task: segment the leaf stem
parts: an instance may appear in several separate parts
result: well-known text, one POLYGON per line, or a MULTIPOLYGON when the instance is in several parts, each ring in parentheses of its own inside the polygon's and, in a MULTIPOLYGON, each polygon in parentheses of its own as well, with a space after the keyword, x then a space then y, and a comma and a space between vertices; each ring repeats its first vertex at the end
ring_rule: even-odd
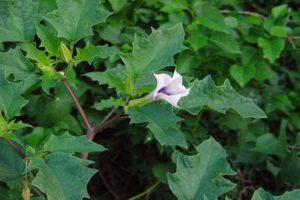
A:
POLYGON ((128 199, 129 200, 134 200, 139 199, 139 198, 149 194, 162 182, 158 181, 157 182, 143 192, 136 195, 128 199))

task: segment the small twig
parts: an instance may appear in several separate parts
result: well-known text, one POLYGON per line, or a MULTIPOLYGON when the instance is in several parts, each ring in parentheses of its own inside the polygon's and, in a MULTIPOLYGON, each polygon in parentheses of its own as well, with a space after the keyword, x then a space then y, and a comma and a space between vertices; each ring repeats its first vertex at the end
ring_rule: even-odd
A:
POLYGON ((146 196, 144 195, 149 195, 160 183, 160 181, 157 182, 143 192, 136 195, 128 199, 129 200, 135 200, 140 198, 141 197, 146 196))
POLYGON ((120 200, 122 199, 118 196, 119 195, 115 193, 113 189, 112 189, 110 185, 103 174, 100 172, 98 173, 100 177, 103 182, 103 183, 105 186, 114 197, 115 199, 120 200))
POLYGON ((123 111, 121 111, 118 113, 113 117, 104 122, 99 124, 99 125, 94 128, 94 134, 95 132, 94 136, 98 133, 102 131, 103 129, 107 127, 107 125, 120 118, 123 113, 123 111))
POLYGON ((87 137, 89 140, 93 140, 93 139, 97 133, 97 127, 102 127, 112 115, 115 111, 116 109, 117 108, 113 108, 104 118, 99 124, 100 125, 97 125, 93 132, 87 135, 87 137))
POLYGON ((226 10, 220 10, 221 13, 227 13, 225 14, 233 12, 238 12, 239 14, 246 15, 254 16, 259 17, 263 19, 266 19, 266 17, 258 13, 253 12, 249 11, 240 11, 226 10))

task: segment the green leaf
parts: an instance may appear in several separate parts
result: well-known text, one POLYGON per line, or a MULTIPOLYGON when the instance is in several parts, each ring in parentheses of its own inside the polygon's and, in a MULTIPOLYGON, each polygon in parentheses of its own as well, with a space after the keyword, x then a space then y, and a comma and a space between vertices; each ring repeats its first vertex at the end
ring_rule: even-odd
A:
POLYGON ((58 0, 57 3, 58 8, 50 13, 49 13, 43 17, 54 26, 58 33, 58 37, 64 38, 68 40, 72 43, 76 43, 79 40, 87 36, 93 35, 92 26, 104 22, 110 14, 108 11, 100 9, 98 6, 99 2, 98 0, 58 0))
POLYGON ((37 49, 35 45, 30 43, 25 43, 21 44, 21 49, 25 51, 26 53, 26 57, 33 60, 37 62, 37 66, 42 70, 45 68, 49 68, 51 67, 51 63, 50 59, 46 56, 45 52, 41 51, 42 50, 37 49))
POLYGON ((226 17, 224 20, 224 21, 226 25, 227 26, 233 28, 239 27, 238 26, 238 20, 234 17, 228 16, 230 17, 226 17))
POLYGON ((124 84, 123 82, 125 78, 125 71, 124 66, 119 65, 119 66, 114 68, 110 68, 103 72, 91 72, 84 75, 87 76, 93 80, 99 82, 100 85, 104 84, 108 84, 109 86, 109 88, 115 88, 119 91, 124 91, 124 84))
POLYGON ((60 46, 60 50, 63 60, 67 63, 69 63, 72 59, 72 54, 69 48, 62 42, 61 42, 60 46))
POLYGON ((256 70, 252 65, 246 66, 231 65, 230 70, 229 70, 231 75, 238 83, 241 87, 243 87, 255 76, 256 70))
POLYGON ((223 194, 233 189, 236 186, 228 180, 222 177, 225 175, 234 175, 236 174, 231 168, 229 164, 226 159, 227 155, 225 151, 219 143, 218 143, 211 137, 203 142, 197 148, 197 154, 192 156, 188 156, 181 154, 178 155, 177 160, 177 168, 176 173, 172 174, 168 173, 168 181, 171 191, 175 194, 178 199, 185 200, 205 200, 207 199, 212 200, 216 199, 223 194))
POLYGON ((53 153, 48 155, 43 159, 39 157, 33 157, 30 159, 30 163, 27 170, 28 171, 35 169, 39 169, 35 177, 31 184, 39 188, 42 192, 46 194, 48 200, 59 200, 57 199, 72 200, 85 198, 89 198, 86 187, 91 177, 96 173, 96 169, 91 169, 84 166, 93 163, 90 161, 81 159, 70 155, 65 153, 53 153))
POLYGON ((50 88, 55 86, 60 76, 59 75, 59 74, 55 72, 52 66, 51 61, 46 55, 45 52, 40 50, 35 47, 35 45, 28 43, 24 43, 20 45, 23 50, 26 51, 26 57, 33 60, 37 62, 38 63, 36 63, 39 69, 43 72, 43 76, 39 77, 42 81, 42 87, 45 92, 49 94, 49 92, 50 88))
POLYGON ((265 134, 261 136, 256 139, 256 146, 251 150, 256 151, 264 154, 271 155, 276 155, 281 156, 284 154, 285 150, 285 148, 284 143, 283 143, 277 138, 272 134, 268 133, 265 134))
POLYGON ((11 118, 20 114, 21 109, 27 104, 27 102, 22 96, 21 98, 22 88, 22 83, 17 83, 9 82, 5 77, 4 72, 0 70, 0 111, 2 110, 6 116, 6 118, 11 118))
POLYGON ((99 102, 94 104, 93 107, 94 108, 97 110, 101 111, 107 108, 116 107, 114 108, 121 106, 123 106, 124 103, 122 99, 116 99, 112 97, 108 99, 104 99, 99 102))
POLYGON ((209 3, 205 3, 202 8, 201 11, 201 13, 197 16, 196 21, 198 23, 206 27, 215 31, 223 32, 224 33, 228 33, 228 28, 227 28, 224 20, 224 16, 219 11, 216 7, 213 6, 209 3))
POLYGON ((271 12, 273 17, 276 18, 284 17, 286 14, 288 10, 288 6, 286 4, 284 5, 277 6, 273 8, 272 8, 271 12))
POLYGON ((142 107, 133 107, 126 112, 130 115, 131 123, 148 123, 148 127, 154 135, 155 137, 161 145, 175 145, 180 146, 187 149, 187 144, 183 135, 179 130, 176 123, 181 120, 173 112, 172 107, 166 104, 156 104, 152 103, 142 107))
POLYGON ((119 11, 126 5, 127 1, 128 0, 109 0, 109 4, 110 3, 112 8, 114 12, 118 12, 119 11))
POLYGON ((284 38, 287 37, 288 32, 287 31, 286 27, 282 26, 273 26, 271 30, 271 35, 278 37, 284 38))
POLYGON ((204 47, 207 43, 208 39, 206 35, 204 35, 203 31, 200 27, 199 29, 199 25, 193 24, 192 24, 188 27, 189 33, 189 38, 188 36, 187 41, 192 48, 196 51, 204 47))
POLYGON ((9 121, 6 120, 3 116, 1 112, 0 113, 0 139, 1 137, 3 138, 15 141, 20 144, 22 144, 22 142, 20 140, 13 132, 14 131, 25 128, 26 127, 30 127, 30 125, 26 124, 21 121, 19 121, 15 122, 15 120, 9 121))
POLYGON ((151 73, 164 68, 167 66, 174 66, 174 61, 173 56, 184 49, 186 48, 183 44, 184 36, 184 30, 182 24, 178 24, 173 27, 169 29, 165 30, 154 30, 153 28, 151 35, 146 38, 143 38, 136 36, 133 45, 133 49, 132 53, 121 56, 125 65, 127 74, 131 75, 131 78, 135 79, 143 74, 151 73))
POLYGON ((258 46, 262 48, 264 56, 272 63, 279 57, 283 49, 284 49, 285 43, 284 39, 277 38, 269 39, 263 38, 259 38, 258 41, 258 46))
POLYGON ((46 24, 47 25, 38 24, 36 27, 38 37, 39 37, 41 41, 41 45, 40 46, 45 48, 50 54, 54 55, 59 56, 59 53, 60 41, 57 37, 57 33, 56 32, 50 25, 46 24))
POLYGON ((241 54, 242 64, 244 66, 256 66, 256 64, 260 61, 262 56, 261 55, 259 50, 258 49, 251 46, 246 46, 242 48, 242 56, 241 54))
POLYGON ((66 132, 59 136, 53 135, 51 135, 49 139, 44 145, 43 149, 44 151, 55 152, 64 152, 68 153, 79 152, 101 152, 106 150, 103 146, 93 142, 87 139, 86 136, 73 136, 68 133, 70 132, 66 132))
POLYGON ((23 83, 23 91, 24 91, 30 88, 38 82, 38 78, 37 74, 35 74, 36 71, 34 67, 30 61, 26 59, 20 51, 15 49, 11 49, 7 52, 0 52, 0 69, 3 70, 6 77, 10 75, 8 74, 13 74, 14 76, 14 80, 17 81, 22 81, 23 83))
POLYGON ((33 39, 35 32, 35 24, 38 18, 37 14, 38 8, 37 4, 32 2, 32 0, 23 0, 11 1, 7 0, 5 1, 0 1, 0 42, 29 41, 33 39))
POLYGON ((265 189, 260 188, 259 189, 255 191, 251 200, 293 200, 300 199, 300 190, 295 190, 288 192, 287 192, 280 196, 273 196, 269 193, 264 190, 265 189))
POLYGON ((24 170, 25 169, 25 165, 22 158, 17 154, 15 150, 10 147, 4 140, 0 138, 0 158, 1 156, 0 163, 0 181, 10 181, 21 178, 24 170))
POLYGON ((195 80, 191 85, 191 90, 189 95, 182 98, 179 102, 179 106, 185 109, 193 114, 197 114, 202 109, 207 106, 211 109, 222 113, 226 113, 230 109, 236 112, 244 118, 252 117, 253 118, 265 118, 266 116, 264 112, 253 102, 253 100, 242 96, 235 91, 228 80, 225 81, 223 85, 216 86, 214 82, 210 76, 208 76, 201 80, 195 80))
POLYGON ((161 0, 159 1, 163 4, 163 8, 162 6, 161 10, 168 13, 181 12, 186 9, 188 9, 188 4, 187 0, 161 0))
POLYGON ((83 49, 77 49, 76 63, 78 64, 83 61, 87 61, 90 64, 92 64, 93 60, 97 57, 103 58, 104 59, 115 55, 119 53, 119 51, 117 48, 111 47, 106 46, 108 45, 99 46, 95 46, 92 44, 88 43, 83 49))
POLYGON ((240 51, 239 45, 235 39, 229 34, 220 33, 215 31, 209 39, 211 42, 220 48, 227 53, 236 54, 242 53, 240 51))
POLYGON ((33 0, 33 1, 38 3, 39 10, 39 14, 44 14, 52 11, 57 8, 56 1, 57 0, 33 0))

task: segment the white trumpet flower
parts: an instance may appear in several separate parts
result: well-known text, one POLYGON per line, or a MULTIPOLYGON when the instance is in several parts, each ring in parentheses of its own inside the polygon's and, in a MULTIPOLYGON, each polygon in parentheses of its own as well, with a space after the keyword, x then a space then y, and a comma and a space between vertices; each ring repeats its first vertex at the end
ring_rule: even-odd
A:
POLYGON ((155 77, 157 81, 157 85, 153 92, 151 92, 149 96, 153 101, 160 100, 164 100, 168 102, 175 107, 178 107, 177 103, 181 98, 186 96, 189 95, 190 89, 189 87, 188 89, 181 83, 183 82, 182 77, 181 75, 176 72, 176 70, 175 69, 173 76, 174 77, 172 77, 167 74, 161 73, 163 74, 154 74, 155 77))

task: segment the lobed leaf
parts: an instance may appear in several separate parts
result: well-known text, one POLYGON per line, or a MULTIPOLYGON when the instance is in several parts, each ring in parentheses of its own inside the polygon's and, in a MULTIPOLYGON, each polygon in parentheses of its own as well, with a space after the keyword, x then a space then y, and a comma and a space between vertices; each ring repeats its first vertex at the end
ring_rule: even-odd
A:
POLYGON ((264 190, 265 189, 260 188, 259 189, 255 191, 251 200, 293 200, 300 199, 300 191, 299 189, 291 191, 292 192, 287 192, 280 196, 273 196, 269 193, 264 190))
POLYGON ((0 70, 3 70, 6 77, 13 73, 14 77, 14 81, 22 81, 23 83, 23 91, 25 91, 30 88, 38 82, 38 76, 36 73, 35 67, 33 65, 30 61, 26 59, 18 49, 10 49, 9 51, 5 52, 0 52, 0 70))
POLYGON ((230 109, 234 110, 236 112, 244 118, 252 117, 253 118, 265 118, 266 116, 264 112, 254 103, 252 99, 244 97, 237 93, 232 87, 229 81, 227 79, 222 86, 216 86, 214 82, 210 76, 208 76, 201 80, 195 80, 191 85, 191 90, 189 95, 182 98, 179 102, 179 106, 185 109, 192 114, 196 114, 202 109, 206 106, 213 110, 224 113, 230 109))
POLYGON ((31 0, 16 0, 12 1, 7 0, 3 1, 0 1, 0 42, 10 42, 25 41, 29 41, 33 39, 35 32, 35 24, 38 18, 38 5, 31 0))
POLYGON ((124 103, 122 99, 116 99, 112 97, 108 99, 104 99, 99 102, 97 102, 93 105, 93 109, 94 107, 95 109, 100 111, 105 109, 108 108, 114 107, 116 108, 124 105, 124 103))
POLYGON ((33 157, 30 159, 30 163, 28 167, 27 166, 27 171, 30 171, 34 169, 39 169, 35 177, 31 184, 39 188, 42 192, 46 194, 48 200, 56 200, 60 199, 69 200, 79 200, 83 198, 89 198, 87 191, 87 185, 92 176, 96 173, 95 169, 88 168, 84 166, 92 163, 92 161, 84 160, 70 155, 65 153, 53 153, 48 155, 43 159, 39 157, 33 157))
POLYGON ((175 174, 168 173, 168 181, 171 191, 175 194, 178 199, 183 200, 214 200, 223 194, 233 189, 236 186, 228 180, 222 177, 225 175, 234 175, 236 174, 231 168, 229 164, 226 159, 227 155, 225 151, 219 143, 217 143, 212 137, 202 142, 197 148, 197 154, 193 156, 188 156, 181 154, 178 155, 177 160, 177 169, 175 174))
POLYGON ((51 135, 47 142, 44 145, 43 149, 44 151, 55 152, 63 152, 67 153, 78 152, 101 152, 106 150, 103 146, 93 142, 87 139, 84 135, 82 136, 73 136, 68 133, 70 132, 65 132, 65 133, 59 136, 53 135, 51 135))
POLYGON ((143 38, 136 36, 133 45, 133 49, 132 53, 121 56, 126 68, 126 72, 134 79, 142 75, 162 69, 168 66, 175 66, 173 56, 186 48, 183 44, 184 36, 184 30, 182 24, 178 24, 173 27, 169 29, 165 30, 155 30, 153 29, 151 34, 147 38, 143 38))
POLYGON ((107 57, 113 56, 119 53, 119 50, 116 48, 112 47, 108 47, 108 45, 99 46, 95 46, 92 44, 88 43, 83 49, 77 49, 76 63, 78 64, 79 63, 83 61, 87 61, 90 65, 96 57, 105 58, 109 58, 107 57))
POLYGON ((4 71, 0 70, 0 86, 1 84, 0 91, 0 111, 2 110, 7 118, 11 118, 21 114, 20 113, 21 109, 26 105, 28 101, 24 99, 21 95, 22 91, 22 83, 18 83, 10 82, 5 78, 4 71))
POLYGON ((133 107, 126 112, 130 115, 131 123, 148 123, 148 127, 154 135, 155 137, 161 145, 175 145, 180 146, 187 149, 187 144, 183 135, 178 128, 176 123, 181 119, 174 114, 171 106, 166 104, 149 104, 142 107, 133 107))
POLYGON ((118 92, 119 91, 123 91, 125 90, 124 86, 125 72, 124 66, 118 65, 120 66, 118 66, 114 68, 110 68, 103 72, 91 72, 84 75, 87 76, 93 80, 93 81, 97 81, 100 85, 104 84, 108 84, 109 88, 116 88, 118 92))
POLYGON ((57 0, 57 9, 43 16, 48 22, 54 26, 58 33, 58 37, 66 39, 72 43, 76 43, 79 40, 87 36, 93 35, 92 26, 104 22, 110 14, 108 11, 100 9, 98 6, 99 2, 98 0, 57 0))

